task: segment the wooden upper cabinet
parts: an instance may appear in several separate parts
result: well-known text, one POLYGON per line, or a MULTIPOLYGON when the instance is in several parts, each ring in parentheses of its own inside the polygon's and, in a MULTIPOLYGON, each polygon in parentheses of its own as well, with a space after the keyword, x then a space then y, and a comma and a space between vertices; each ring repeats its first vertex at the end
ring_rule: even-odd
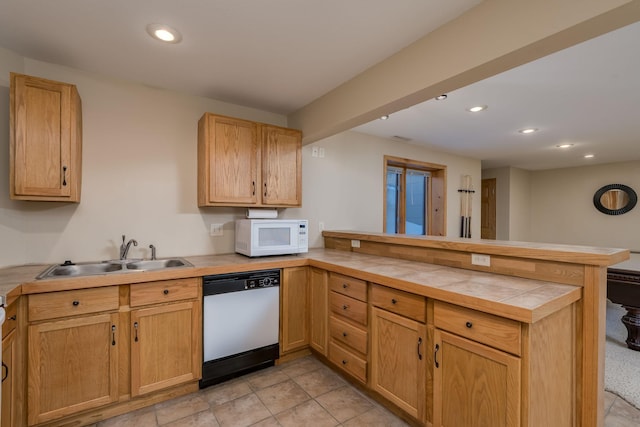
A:
POLYGON ((264 205, 287 206, 301 206, 302 199, 301 184, 301 133, 295 130, 265 125, 262 128, 262 201, 264 205))
POLYGON ((301 135, 299 131, 228 117, 205 113, 198 122, 198 206, 229 206, 252 207, 261 206, 278 207, 301 206, 301 135))
POLYGON ((74 85, 19 74, 11 73, 10 106, 10 198, 19 200, 80 202, 81 189, 82 137, 82 111, 80 98, 74 85))

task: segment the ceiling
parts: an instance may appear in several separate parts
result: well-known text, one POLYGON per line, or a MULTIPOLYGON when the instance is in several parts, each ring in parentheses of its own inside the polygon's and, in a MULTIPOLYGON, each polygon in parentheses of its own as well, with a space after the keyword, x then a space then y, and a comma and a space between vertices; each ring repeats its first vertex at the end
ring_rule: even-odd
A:
POLYGON ((0 46, 30 58, 131 81, 283 114, 295 111, 476 5, 480 0, 230 0, 0 0, 0 46), (149 37, 145 26, 154 23, 168 24, 181 32, 183 39, 180 44, 164 44, 149 37))
POLYGON ((353 129, 361 132, 386 137, 399 137, 412 143, 482 160, 482 169, 512 166, 528 170, 538 170, 640 160, 640 23, 636 23, 449 93, 446 100, 438 101, 434 99, 390 115, 388 120, 377 120, 353 129), (487 105, 487 110, 472 114, 467 109, 477 105, 487 105), (517 131, 526 128, 537 128, 537 132, 525 135, 517 131), (563 144, 574 144, 569 148, 557 148, 563 144), (586 154, 592 154, 594 158, 586 159, 586 154))
MULTIPOLYGON (((281 114, 290 114, 480 3, 480 0, 405 0, 393 2, 377 0, 113 0, 0 0, 0 46, 27 57, 119 79, 242 105, 281 114), (166 23, 181 31, 183 39, 180 44, 162 44, 146 35, 147 24, 166 23)), ((450 93, 445 101, 430 101, 392 114, 388 121, 377 120, 354 130, 386 137, 399 137, 413 143, 482 160, 483 168, 510 166, 533 170, 640 159, 640 151, 636 148, 640 133, 640 78, 640 55, 635 54, 640 36, 640 24, 635 24, 450 93), (487 110, 473 115, 465 109, 478 104, 489 106, 487 110), (535 134, 521 135, 516 131, 525 127, 539 128, 535 134), (566 142, 574 145, 569 149, 561 150, 555 146, 566 142), (595 157, 586 161, 582 155, 592 153, 595 157)))

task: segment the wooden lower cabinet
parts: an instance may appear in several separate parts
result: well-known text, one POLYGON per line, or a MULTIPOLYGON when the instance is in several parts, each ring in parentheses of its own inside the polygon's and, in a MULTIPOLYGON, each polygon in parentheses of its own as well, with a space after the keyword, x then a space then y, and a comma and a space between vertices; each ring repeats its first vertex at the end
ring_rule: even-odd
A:
POLYGON ((425 354, 427 350, 426 331, 426 325, 373 306, 371 312, 371 354, 370 387, 420 422, 424 420, 426 408, 426 359, 425 354))
POLYGON ((327 355, 328 347, 328 272, 314 267, 309 269, 309 280, 310 286, 309 290, 310 296, 310 346, 325 357, 327 355))
POLYGON ((521 425, 521 374, 521 360, 517 357, 476 342, 436 329, 434 335, 434 426, 439 427, 476 426, 513 427, 521 425))
POLYGON ((283 268, 281 285, 280 286, 281 310, 280 329, 280 350, 281 356, 293 351, 303 349, 309 345, 309 285, 307 276, 308 268, 306 267, 283 268))
POLYGON ((18 420, 19 416, 16 412, 15 407, 17 380, 15 373, 15 369, 18 364, 16 359, 17 355, 17 349, 16 332, 14 329, 2 339, 2 392, 1 427, 11 427, 19 425, 18 420))
POLYGON ((67 319, 50 321, 29 325, 28 330, 28 424, 32 425, 56 419, 82 411, 102 406, 116 401, 118 397, 118 352, 121 345, 118 339, 119 318, 117 313, 104 313, 67 319))
POLYGON ((200 309, 198 301, 188 301, 134 310, 131 313, 131 393, 134 397, 167 388, 176 385, 198 379, 201 371, 199 352, 202 351, 194 344, 199 341, 198 336, 201 332, 198 326, 200 309))

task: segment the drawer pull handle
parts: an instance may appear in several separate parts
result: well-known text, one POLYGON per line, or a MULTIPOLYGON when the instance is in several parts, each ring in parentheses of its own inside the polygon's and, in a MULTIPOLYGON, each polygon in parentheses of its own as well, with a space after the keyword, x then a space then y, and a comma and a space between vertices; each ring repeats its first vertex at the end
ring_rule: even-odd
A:
POLYGON ((436 344, 435 346, 434 357, 435 367, 438 368, 439 368, 439 363, 437 359, 437 354, 439 350, 439 344, 436 344))
POLYGON ((9 317, 8 321, 9 320, 14 321, 17 319, 17 315, 14 314, 13 316, 9 317))
POLYGON ((265 181, 264 186, 264 197, 267 197, 267 184, 265 181))
POLYGON ((9 368, 3 361, 2 363, 2 371, 3 369, 2 380, 0 381, 4 382, 8 377, 9 373, 9 368))
POLYGON ((63 180, 62 185, 64 186, 68 185, 67 184, 66 178, 67 166, 63 166, 63 180))
POLYGON ((347 283, 343 283, 342 285, 343 289, 347 289, 348 288, 348 284, 347 283))
POLYGON ((78 306, 80 303, 79 301, 75 300, 72 302, 73 307, 74 306, 78 306))
POLYGON ((252 181, 252 195, 255 196, 256 192, 256 185, 255 181, 252 181))
POLYGON ((112 346, 114 346, 116 345, 115 336, 116 326, 114 325, 113 324, 111 328, 112 332, 112 346))
POLYGON ((343 332, 342 335, 343 337, 347 337, 348 333, 347 335, 347 332, 343 332))
POLYGON ((473 324, 470 322, 466 322, 466 327, 468 328, 472 328, 473 324))
POLYGON ((137 342, 138 342, 138 322, 134 322, 134 330, 135 334, 134 341, 137 342))
POLYGON ((345 305, 342 306, 343 310, 347 310, 349 307, 349 306, 345 304, 345 305))
POLYGON ((391 303, 395 305, 395 303, 396 305, 398 301, 394 298, 391 300, 391 303))
POLYGON ((419 360, 422 360, 422 355, 420 349, 420 348, 422 344, 422 339, 420 336, 418 339, 417 349, 418 357, 419 360))
POLYGON ((168 295, 169 294, 169 290, 167 289, 166 288, 163 292, 164 295, 168 295))
POLYGON ((345 365, 347 364, 347 361, 346 360, 342 360, 342 364, 345 365))

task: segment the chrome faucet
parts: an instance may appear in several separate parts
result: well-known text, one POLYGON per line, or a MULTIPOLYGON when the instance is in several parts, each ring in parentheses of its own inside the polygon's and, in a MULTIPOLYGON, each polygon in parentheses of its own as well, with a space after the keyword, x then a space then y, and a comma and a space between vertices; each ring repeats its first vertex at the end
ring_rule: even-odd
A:
POLYGON ((127 242, 125 243, 126 240, 125 235, 122 235, 122 243, 120 247, 120 260, 126 260, 131 244, 133 244, 133 246, 137 246, 138 244, 136 240, 135 239, 131 239, 127 242))
POLYGON ((156 260, 156 247, 152 244, 148 246, 151 250, 151 260, 156 260))

